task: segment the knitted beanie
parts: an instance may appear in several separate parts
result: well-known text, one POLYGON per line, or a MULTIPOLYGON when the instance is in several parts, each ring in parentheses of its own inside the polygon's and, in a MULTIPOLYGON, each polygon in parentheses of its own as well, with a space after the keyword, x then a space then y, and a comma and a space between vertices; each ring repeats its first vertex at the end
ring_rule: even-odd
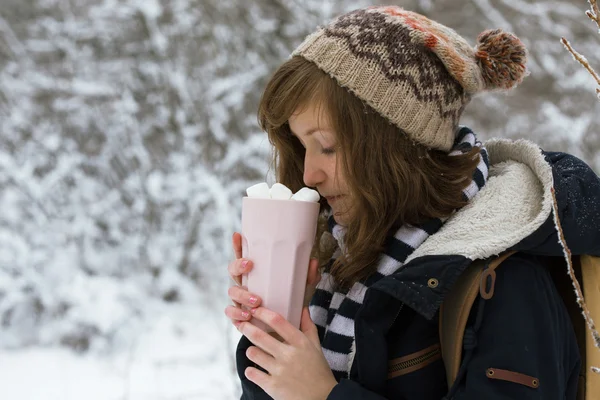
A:
POLYGON ((383 116, 407 133, 411 139, 430 148, 450 151, 461 114, 473 95, 485 91, 510 89, 520 83, 527 74, 525 65, 527 56, 526 48, 516 36, 498 29, 483 32, 478 38, 477 45, 473 48, 455 31, 421 15, 395 6, 375 6, 353 11, 340 16, 308 37, 292 54, 301 56, 315 64, 383 116))

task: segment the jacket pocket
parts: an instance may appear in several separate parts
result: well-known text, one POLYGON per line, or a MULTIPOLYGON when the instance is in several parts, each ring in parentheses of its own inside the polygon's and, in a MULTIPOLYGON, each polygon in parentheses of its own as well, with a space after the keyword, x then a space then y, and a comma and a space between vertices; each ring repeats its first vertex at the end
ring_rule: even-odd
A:
POLYGON ((440 359, 441 359, 441 353, 440 344, 436 344, 420 351, 398 358, 393 359, 388 361, 388 374, 387 379, 390 379, 411 373, 421 369, 440 359))

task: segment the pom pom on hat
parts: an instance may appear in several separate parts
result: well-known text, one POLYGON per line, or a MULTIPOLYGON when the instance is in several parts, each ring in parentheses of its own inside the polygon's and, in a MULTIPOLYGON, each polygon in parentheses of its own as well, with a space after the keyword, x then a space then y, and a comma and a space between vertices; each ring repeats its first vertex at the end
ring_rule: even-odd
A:
POLYGON ((477 40, 475 56, 481 72, 487 90, 505 90, 510 89, 521 83, 527 74, 526 64, 527 58, 527 52, 525 47, 521 41, 514 35, 497 28, 496 30, 487 30, 480 34, 477 40))

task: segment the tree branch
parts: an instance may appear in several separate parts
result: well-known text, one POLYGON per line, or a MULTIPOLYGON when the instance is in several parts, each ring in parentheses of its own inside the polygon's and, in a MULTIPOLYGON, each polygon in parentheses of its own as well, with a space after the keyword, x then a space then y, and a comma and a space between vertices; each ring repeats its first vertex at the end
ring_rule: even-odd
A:
POLYGON ((597 0, 587 0, 589 1, 591 10, 586 10, 586 15, 595 22, 598 26, 600 29, 600 11, 597 2, 597 0))
MULTIPOLYGON (((599 86, 600 86, 600 77, 594 70, 590 65, 586 57, 577 52, 565 38, 563 37, 561 41, 568 51, 572 54, 576 61, 578 61, 592 76, 596 81, 599 86)), ((600 94, 600 88, 597 88, 596 91, 600 94)))
MULTIPOLYGON (((561 41, 567 50, 571 53, 575 60, 581 64, 592 76, 596 81, 599 87, 596 89, 596 93, 599 100, 600 100, 600 77, 594 70, 589 63, 586 57, 581 54, 574 49, 566 38, 561 37, 561 41)), ((600 30, 600 13, 598 5, 596 0, 588 0, 591 10, 587 10, 586 14, 591 20, 595 22, 600 30)))

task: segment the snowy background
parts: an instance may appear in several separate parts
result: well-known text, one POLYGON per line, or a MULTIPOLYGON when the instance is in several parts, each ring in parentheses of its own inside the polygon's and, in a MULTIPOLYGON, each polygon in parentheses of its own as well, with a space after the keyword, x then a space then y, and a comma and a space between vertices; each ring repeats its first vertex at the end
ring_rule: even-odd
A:
MULTIPOLYGON (((222 400, 240 397, 232 353, 239 336, 224 317, 228 281, 226 266, 233 256, 229 237, 239 228, 241 200, 246 186, 268 178, 269 147, 256 125, 256 104, 270 72, 319 24, 344 11, 383 2, 311 0, 0 0, 0 392, 3 400, 135 400, 222 400)), ((531 76, 513 94, 484 96, 471 103, 464 121, 484 138, 495 136, 532 138, 548 149, 569 151, 581 157, 600 172, 600 104, 594 94, 594 81, 558 42, 563 35, 600 70, 599 36, 594 25, 585 17, 586 0, 409 0, 384 3, 401 5, 452 26, 472 42, 483 29, 499 27, 515 32, 529 47, 531 76)))

